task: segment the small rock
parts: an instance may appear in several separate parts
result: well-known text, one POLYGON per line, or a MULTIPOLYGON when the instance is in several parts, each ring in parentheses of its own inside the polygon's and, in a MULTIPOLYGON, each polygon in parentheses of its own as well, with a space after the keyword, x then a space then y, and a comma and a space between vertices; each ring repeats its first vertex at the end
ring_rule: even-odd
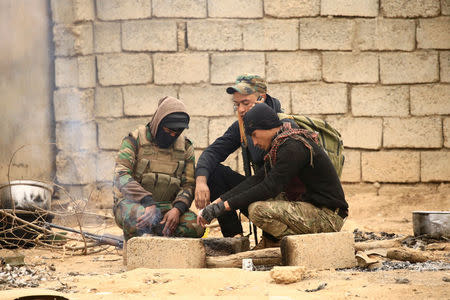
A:
POLYGON ((401 284, 408 284, 410 282, 409 279, 405 278, 396 278, 395 281, 396 283, 401 284))
POLYGON ((278 284, 288 284, 300 281, 304 278, 306 274, 306 270, 305 267, 291 266, 276 266, 270 271, 270 275, 273 280, 278 284))
POLYGON ((314 292, 324 289, 327 285, 327 283, 321 283, 317 288, 313 289, 306 289, 305 292, 314 292))
POLYGON ((445 277, 445 276, 441 279, 445 282, 450 282, 450 278, 449 277, 445 277))

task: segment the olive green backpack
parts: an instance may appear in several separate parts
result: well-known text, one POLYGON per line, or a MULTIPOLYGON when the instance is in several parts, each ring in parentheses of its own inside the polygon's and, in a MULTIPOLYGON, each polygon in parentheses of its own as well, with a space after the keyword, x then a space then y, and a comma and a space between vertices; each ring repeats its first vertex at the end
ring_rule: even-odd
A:
POLYGON ((343 144, 340 133, 324 120, 298 115, 291 115, 282 113, 278 113, 279 120, 286 119, 293 119, 299 127, 312 131, 317 133, 320 144, 326 152, 335 168, 337 173, 339 177, 341 176, 345 158, 343 154, 344 149, 343 144))

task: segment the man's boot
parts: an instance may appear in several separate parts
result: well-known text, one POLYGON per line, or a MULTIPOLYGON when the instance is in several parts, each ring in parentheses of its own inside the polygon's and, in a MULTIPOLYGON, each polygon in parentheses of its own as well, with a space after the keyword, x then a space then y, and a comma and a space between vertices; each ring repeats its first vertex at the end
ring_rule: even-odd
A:
POLYGON ((258 250, 268 248, 280 247, 281 244, 281 240, 274 241, 264 236, 262 236, 260 242, 251 250, 258 250))

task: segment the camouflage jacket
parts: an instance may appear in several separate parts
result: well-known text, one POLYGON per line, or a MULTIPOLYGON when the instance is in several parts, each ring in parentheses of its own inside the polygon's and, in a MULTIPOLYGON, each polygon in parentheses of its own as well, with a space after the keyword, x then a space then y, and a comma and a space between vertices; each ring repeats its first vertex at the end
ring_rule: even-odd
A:
MULTIPOLYGON (((151 196, 152 193, 143 188, 141 184, 137 181, 135 172, 137 159, 137 154, 139 150, 139 139, 137 131, 133 131, 123 139, 117 156, 114 174, 114 201, 115 205, 125 198, 131 200, 139 202, 146 196, 151 196)), ((180 191, 176 195, 172 202, 173 205, 183 211, 186 211, 190 206, 193 200, 194 188, 195 188, 194 171, 195 157, 193 144, 189 139, 185 138, 185 167, 181 177, 180 191)), ((151 134, 148 126, 146 126, 147 139, 151 141, 151 134)))

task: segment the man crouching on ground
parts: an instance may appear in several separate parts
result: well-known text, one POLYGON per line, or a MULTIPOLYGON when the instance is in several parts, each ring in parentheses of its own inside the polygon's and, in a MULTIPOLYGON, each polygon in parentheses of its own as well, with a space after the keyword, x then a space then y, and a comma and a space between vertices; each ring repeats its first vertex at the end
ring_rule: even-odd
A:
POLYGON ((319 146, 316 134, 306 130, 285 128, 275 112, 266 105, 257 104, 244 115, 244 122, 246 134, 251 136, 254 144, 268 152, 264 159, 264 166, 254 176, 250 177, 234 188, 222 195, 212 203, 199 212, 197 223, 203 226, 227 211, 248 208, 250 221, 263 230, 274 236, 276 240, 272 241, 271 246, 278 246, 281 238, 289 235, 328 232, 336 232, 341 229, 348 214, 348 207, 339 178, 333 165, 324 150, 319 146), (302 193, 298 182, 303 182, 307 192, 302 193))
POLYGON ((142 125, 123 139, 116 161, 114 181, 114 212, 116 223, 123 231, 125 240, 148 233, 156 235, 199 238, 203 235, 204 229, 196 223, 196 215, 188 209, 193 201, 194 185, 194 148, 192 143, 181 134, 189 123, 189 116, 184 105, 180 100, 170 97, 165 97, 159 101, 158 107, 151 120, 146 126, 142 125))

